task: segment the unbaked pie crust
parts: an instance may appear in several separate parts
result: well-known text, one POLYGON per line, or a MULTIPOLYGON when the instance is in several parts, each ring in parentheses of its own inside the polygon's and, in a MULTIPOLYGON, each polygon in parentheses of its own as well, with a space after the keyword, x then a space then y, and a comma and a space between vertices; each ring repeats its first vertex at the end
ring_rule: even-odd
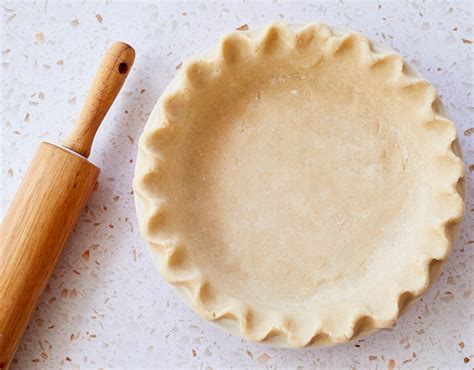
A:
POLYGON ((342 343, 379 328, 387 327, 436 280, 450 252, 463 214, 463 167, 454 124, 447 119, 435 89, 391 50, 381 48, 359 34, 335 30, 321 23, 296 28, 275 22, 260 32, 233 32, 222 37, 218 48, 184 64, 178 75, 159 100, 140 139, 134 187, 141 233, 164 277, 198 314, 249 340, 287 347, 342 343))

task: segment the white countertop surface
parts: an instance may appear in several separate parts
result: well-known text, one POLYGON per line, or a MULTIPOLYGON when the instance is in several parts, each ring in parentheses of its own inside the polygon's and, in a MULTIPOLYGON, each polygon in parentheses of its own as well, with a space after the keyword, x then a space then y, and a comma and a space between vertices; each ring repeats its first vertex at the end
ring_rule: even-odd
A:
POLYGON ((350 1, 301 3, 276 1, 268 2, 191 3, 130 1, 62 2, 49 0, 31 4, 19 1, 2 2, 1 41, 1 145, 1 173, 0 216, 4 214, 40 141, 60 143, 73 124, 102 55, 111 41, 122 40, 134 46, 137 53, 136 61, 122 92, 99 130, 91 158, 101 169, 100 182, 68 243, 16 355, 13 369, 48 368, 149 367, 218 369, 231 367, 280 368, 379 368, 474 368, 474 189, 473 185, 474 153, 473 2, 354 2, 350 1), (180 301, 156 270, 138 233, 131 185, 138 138, 153 106, 160 94, 176 73, 176 66, 194 54, 204 51, 216 44, 220 34, 246 24, 252 29, 276 19, 307 22, 318 20, 332 25, 360 31, 375 40, 398 50, 436 87, 457 126, 465 157, 467 182, 466 217, 456 247, 444 273, 412 310, 401 318, 393 329, 383 330, 359 341, 333 348, 304 350, 281 350, 245 342, 200 319, 180 301))

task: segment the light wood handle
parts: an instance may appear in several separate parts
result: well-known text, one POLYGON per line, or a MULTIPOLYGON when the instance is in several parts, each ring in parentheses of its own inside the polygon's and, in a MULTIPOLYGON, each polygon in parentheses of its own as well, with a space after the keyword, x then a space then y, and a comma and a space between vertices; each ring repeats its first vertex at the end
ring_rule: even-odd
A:
POLYGON ((87 158, 90 154, 92 143, 98 128, 120 90, 133 64, 135 56, 134 49, 126 43, 120 42, 115 42, 109 49, 104 57, 97 73, 87 96, 81 113, 71 133, 65 141, 64 146, 82 155, 87 158))
POLYGON ((0 369, 8 367, 11 361, 39 297, 44 289, 67 239, 97 180, 99 169, 82 157, 63 148, 42 142, 32 161, 4 219, 1 230, 0 251, 0 369))

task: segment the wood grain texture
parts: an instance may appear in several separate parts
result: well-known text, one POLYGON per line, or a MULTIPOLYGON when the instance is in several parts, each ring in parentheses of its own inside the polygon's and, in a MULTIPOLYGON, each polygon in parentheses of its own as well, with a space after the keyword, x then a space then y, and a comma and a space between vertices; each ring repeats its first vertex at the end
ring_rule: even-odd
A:
POLYGON ((65 243, 69 236, 97 180, 99 169, 84 158, 61 148, 48 143, 42 143, 37 152, 4 219, 1 231, 0 256, 0 368, 8 368, 24 331, 35 308, 37 300, 44 289, 65 243))
POLYGON ((64 143, 64 146, 82 155, 87 158, 89 156, 93 140, 100 124, 120 90, 133 64, 135 56, 134 49, 126 43, 120 42, 115 42, 108 50, 102 61, 85 101, 82 111, 75 125, 73 130, 64 143))

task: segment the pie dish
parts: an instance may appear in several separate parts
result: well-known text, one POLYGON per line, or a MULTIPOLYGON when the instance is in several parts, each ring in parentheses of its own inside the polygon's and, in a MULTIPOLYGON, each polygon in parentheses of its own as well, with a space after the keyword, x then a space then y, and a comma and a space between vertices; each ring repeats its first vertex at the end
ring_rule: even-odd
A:
POLYGON ((224 34, 217 48, 184 64, 151 113, 139 143, 134 189, 141 234, 163 276, 199 315, 244 338, 271 345, 295 348, 343 343, 380 328, 388 327, 420 296, 439 275, 451 251, 463 214, 463 165, 455 126, 446 116, 436 90, 394 52, 375 44, 360 34, 338 30, 319 23, 301 26, 273 23, 262 30, 224 34))

